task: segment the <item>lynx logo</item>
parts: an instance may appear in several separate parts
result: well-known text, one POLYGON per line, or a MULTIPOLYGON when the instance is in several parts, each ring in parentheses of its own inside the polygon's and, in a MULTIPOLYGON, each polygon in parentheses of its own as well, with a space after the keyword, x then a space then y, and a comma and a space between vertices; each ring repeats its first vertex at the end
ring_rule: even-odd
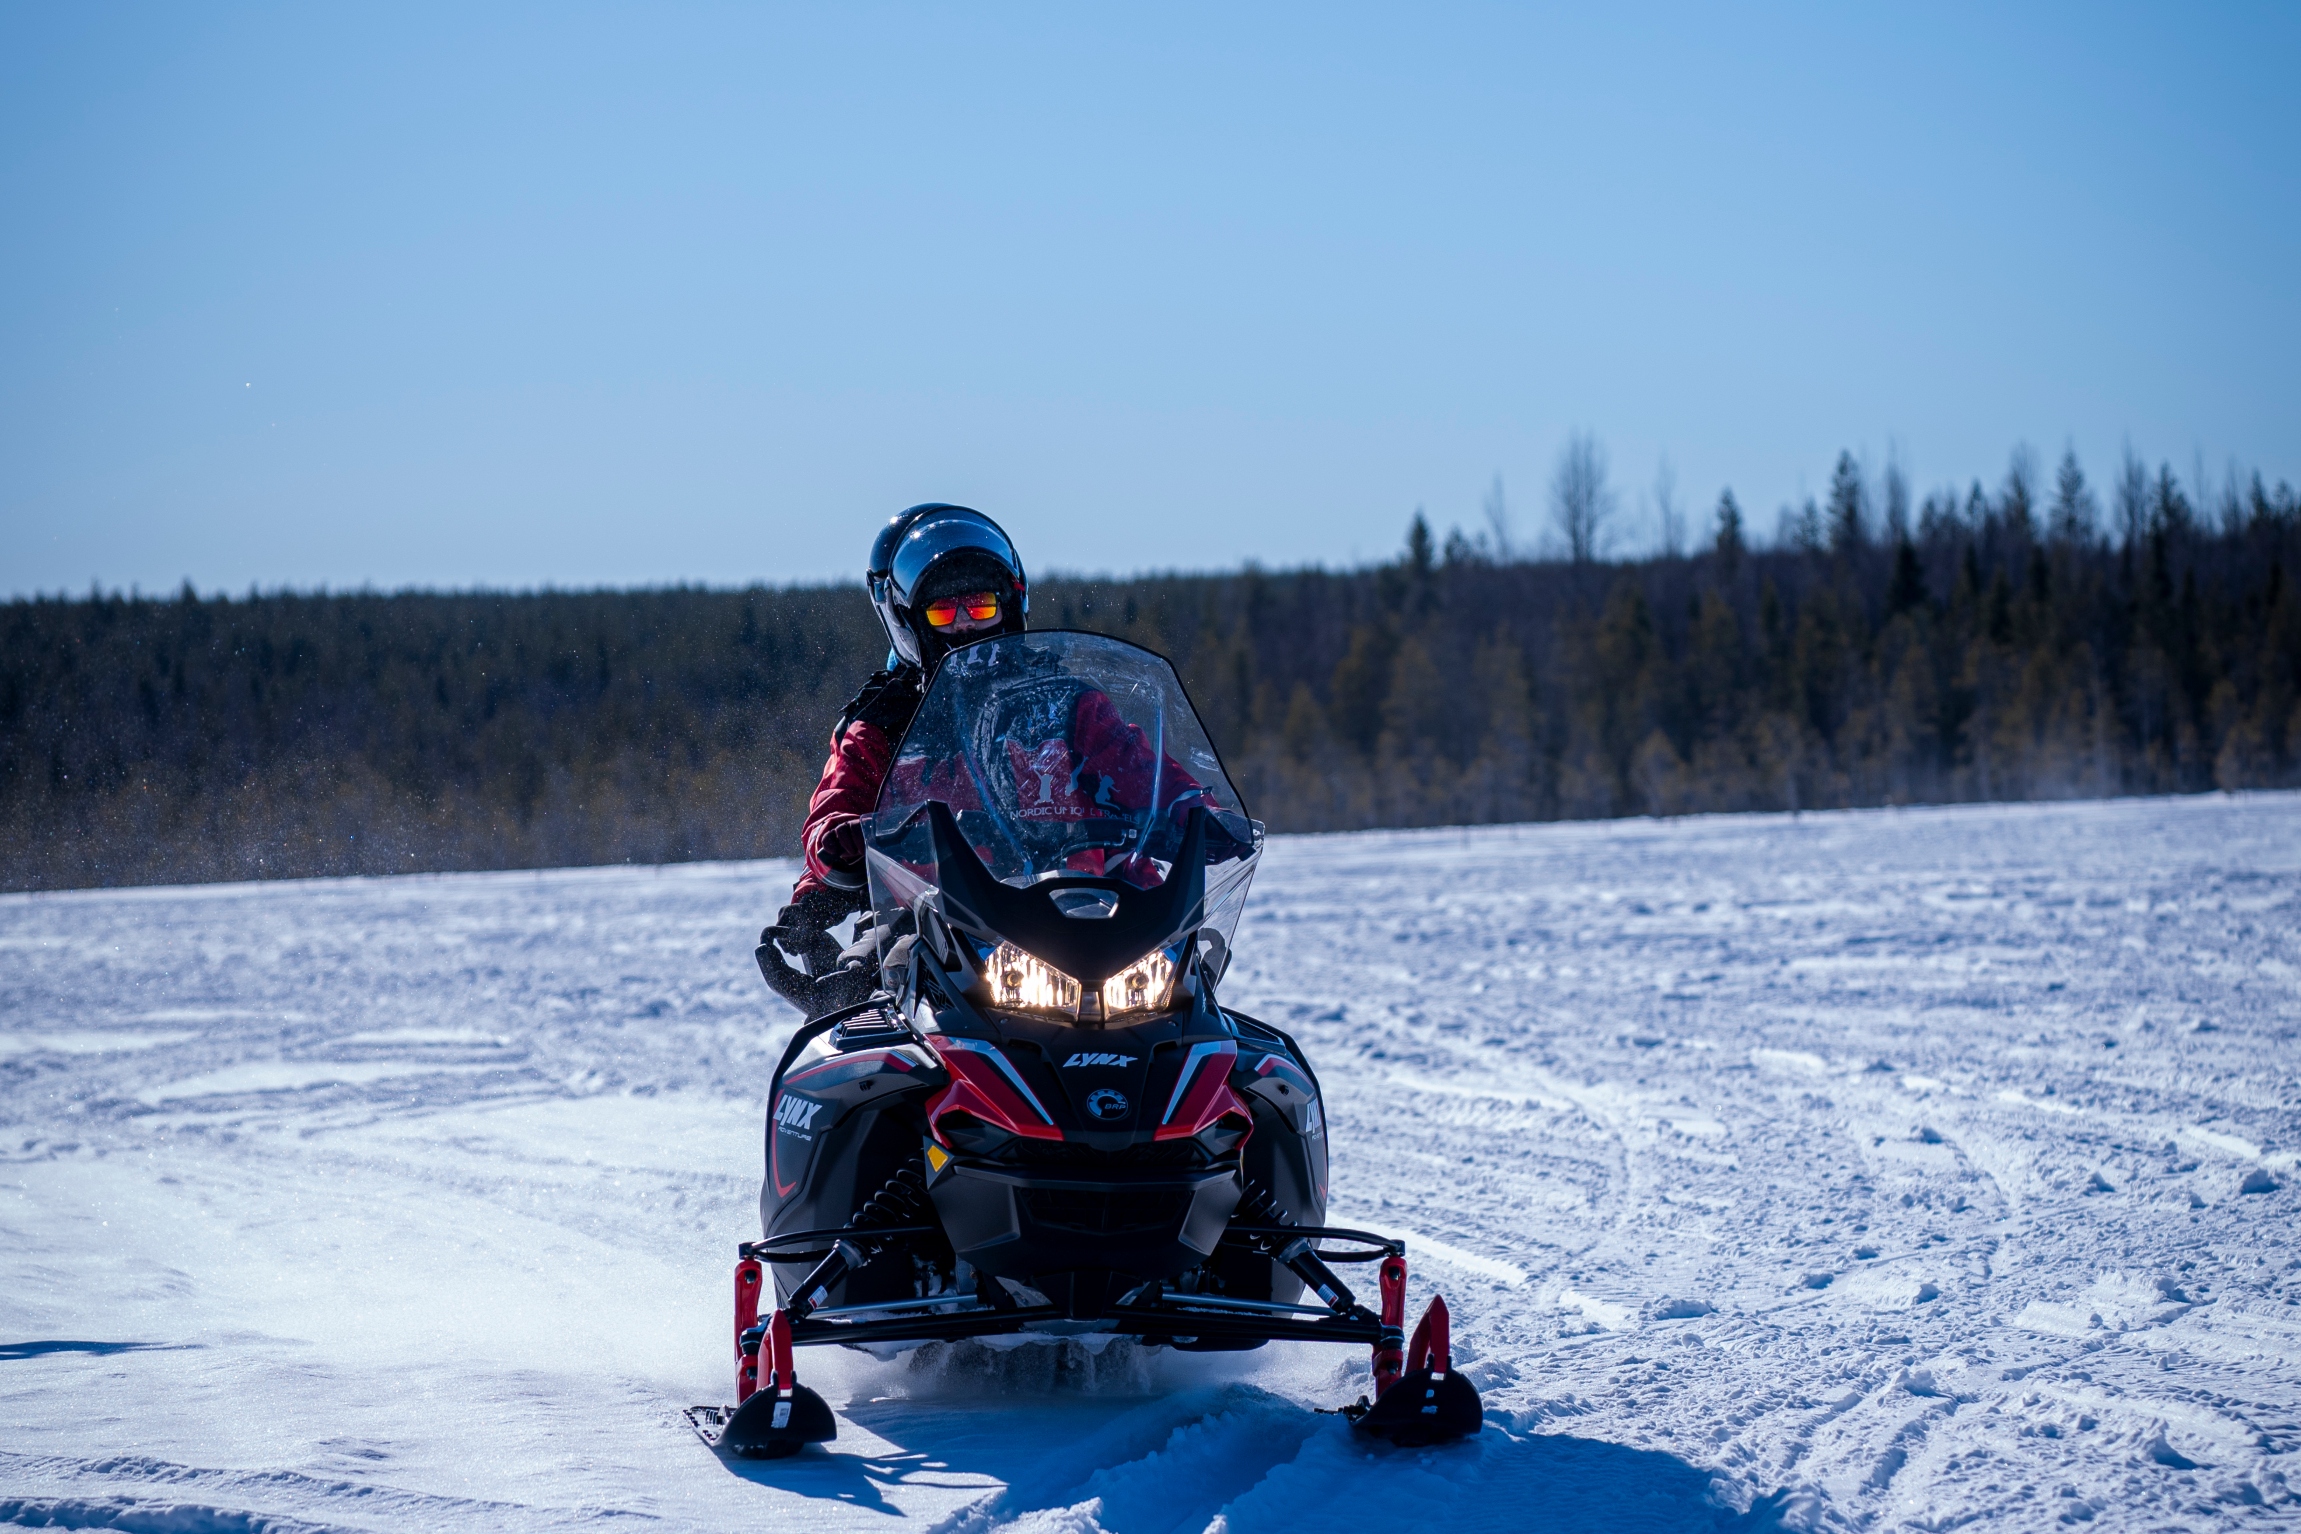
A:
POLYGON ((1095 1119, 1109 1121, 1125 1117, 1129 1109, 1129 1101, 1123 1093, 1107 1088, 1092 1092, 1086 1100, 1086 1111, 1095 1119))
POLYGON ((779 1101, 775 1114, 776 1121, 783 1128, 799 1133, 807 1132, 824 1104, 787 1092, 779 1101))
POLYGON ((1126 1067, 1135 1063, 1135 1056, 1123 1053, 1076 1053, 1065 1061, 1065 1068, 1090 1067, 1126 1067))

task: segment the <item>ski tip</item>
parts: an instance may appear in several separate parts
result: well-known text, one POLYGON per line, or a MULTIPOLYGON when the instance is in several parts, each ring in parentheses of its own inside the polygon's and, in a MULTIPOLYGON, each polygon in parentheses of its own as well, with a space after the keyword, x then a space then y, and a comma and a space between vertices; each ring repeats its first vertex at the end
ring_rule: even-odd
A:
POLYGON ((690 1426, 707 1447, 717 1449, 727 1421, 734 1413, 735 1408, 710 1405, 694 1405, 684 1409, 683 1415, 690 1426))

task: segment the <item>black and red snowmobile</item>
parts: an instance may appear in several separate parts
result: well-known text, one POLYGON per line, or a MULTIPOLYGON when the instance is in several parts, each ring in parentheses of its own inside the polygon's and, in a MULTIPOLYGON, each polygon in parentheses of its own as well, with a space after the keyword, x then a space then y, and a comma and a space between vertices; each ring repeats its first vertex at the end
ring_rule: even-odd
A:
POLYGON ((1447 1307, 1434 1297, 1409 1342, 1404 1333, 1406 1262, 1401 1241, 1324 1225, 1329 1149, 1317 1075, 1291 1037, 1217 1000, 1238 920, 1263 843, 1167 661, 1102 635, 1043 631, 991 637, 946 657, 900 745, 866 833, 869 904, 841 966, 817 975, 790 964, 772 927, 757 953, 769 984, 810 1012, 775 1071, 769 1096, 761 1240, 742 1242, 735 1274, 736 1406, 691 1412, 706 1439, 733 1456, 776 1458, 836 1435, 829 1406, 797 1379, 796 1348, 831 1343, 875 1348, 1005 1334, 1107 1333, 1186 1350, 1242 1350, 1276 1340, 1335 1342, 1371 1348, 1373 1395, 1344 1410, 1360 1431, 1412 1445, 1474 1433, 1483 1417, 1476 1390, 1450 1364, 1447 1307), (1377 1298, 1370 1309, 1334 1269, 1375 1263, 1377 1298))

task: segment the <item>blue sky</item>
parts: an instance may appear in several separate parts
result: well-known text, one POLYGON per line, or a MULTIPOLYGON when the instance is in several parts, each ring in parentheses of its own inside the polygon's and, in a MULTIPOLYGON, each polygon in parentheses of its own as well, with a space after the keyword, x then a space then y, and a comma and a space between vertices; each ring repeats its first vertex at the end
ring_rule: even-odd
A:
POLYGON ((1664 455, 1698 516, 1729 483, 1762 531, 1780 503, 1821 488, 1838 449, 1902 460, 1918 486, 2001 476, 2011 448, 2076 449, 2100 482, 2125 443, 2184 474, 2236 462, 2300 482, 2301 11, 2290 6, 1814 7, 1083 8, 19 5, 0 15, 0 592, 117 587, 732 583, 850 576, 879 520, 915 499, 961 499, 1004 520, 1036 567, 1093 570, 1360 561, 1392 552, 1413 509, 1472 527, 1497 472, 1529 537, 1566 434, 1592 430, 1609 448, 1626 550, 1651 541, 1641 502, 1664 455))

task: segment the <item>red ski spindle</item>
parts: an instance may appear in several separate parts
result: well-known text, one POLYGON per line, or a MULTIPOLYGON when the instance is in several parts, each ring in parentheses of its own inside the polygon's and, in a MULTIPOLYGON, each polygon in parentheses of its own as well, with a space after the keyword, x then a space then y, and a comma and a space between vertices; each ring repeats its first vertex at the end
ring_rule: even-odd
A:
POLYGON ((758 1387, 758 1338, 746 1336, 755 1331, 762 1283, 762 1267, 757 1260, 746 1258, 738 1264, 735 1276, 735 1341, 738 1364, 736 1401, 739 1407, 758 1387))
POLYGON ((1407 1366, 1410 1371, 1427 1369, 1440 1376, 1450 1371, 1450 1313, 1442 1296, 1434 1296, 1417 1326, 1409 1349, 1407 1366))
POLYGON ((779 1307, 773 1313, 768 1332, 768 1346, 773 1374, 770 1384, 778 1393, 787 1395, 797 1386, 791 1323, 788 1312, 779 1307))
POLYGON ((762 1265, 757 1259, 744 1258, 735 1269, 735 1311, 734 1330, 738 1352, 742 1347, 743 1335, 757 1324, 763 1277, 762 1265))
POLYGON ((738 1357, 737 1392, 738 1407, 759 1389, 759 1351, 755 1346, 740 1351, 738 1357))
POLYGON ((1384 1258, 1379 1268, 1381 1335, 1372 1352, 1372 1371, 1377 1399, 1399 1380, 1403 1367, 1402 1345, 1407 1267, 1402 1255, 1394 1253, 1384 1258))

